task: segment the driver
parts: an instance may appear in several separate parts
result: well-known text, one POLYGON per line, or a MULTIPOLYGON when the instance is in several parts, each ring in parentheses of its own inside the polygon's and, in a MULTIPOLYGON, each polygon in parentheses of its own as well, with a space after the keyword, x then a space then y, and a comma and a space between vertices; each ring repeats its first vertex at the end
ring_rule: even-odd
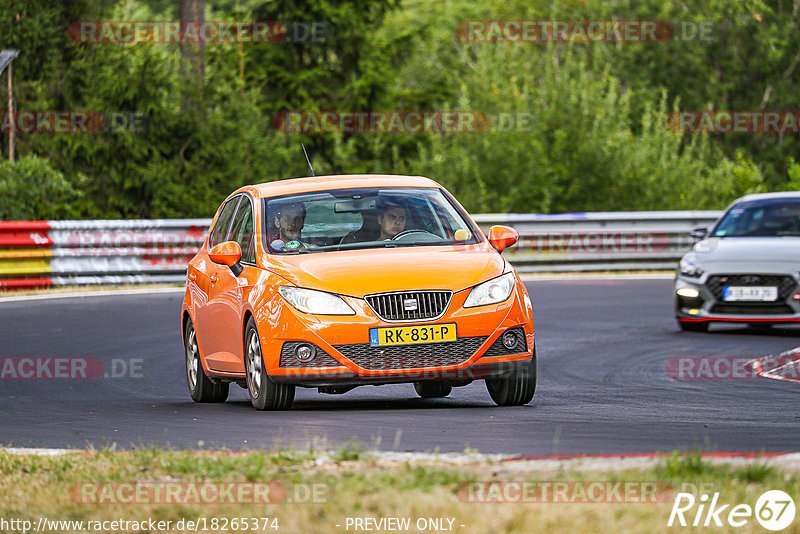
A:
POLYGON ((395 237, 399 233, 405 230, 408 218, 408 214, 406 208, 402 205, 394 201, 385 201, 379 208, 377 218, 380 234, 378 240, 389 240, 395 237))
POLYGON ((303 228, 306 215, 306 210, 303 202, 291 202, 280 206, 273 219, 274 226, 278 229, 278 233, 270 236, 270 246, 276 250, 283 250, 286 244, 300 241, 301 232, 303 228))

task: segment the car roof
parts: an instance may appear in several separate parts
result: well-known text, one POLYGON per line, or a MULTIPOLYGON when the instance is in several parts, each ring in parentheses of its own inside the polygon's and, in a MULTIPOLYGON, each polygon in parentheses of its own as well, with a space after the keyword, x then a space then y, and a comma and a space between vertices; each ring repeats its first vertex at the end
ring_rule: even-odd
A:
POLYGON ((388 175, 380 174, 354 174, 350 175, 331 175, 281 180, 248 186, 241 188, 255 193, 260 197, 272 197, 300 193, 341 189, 365 188, 370 187, 415 187, 436 188, 441 187, 438 183, 428 178, 420 176, 388 175))
POLYGON ((736 200, 734 204, 741 202, 747 202, 763 200, 794 198, 800 199, 800 191, 790 191, 786 192, 779 192, 765 193, 749 194, 736 200))

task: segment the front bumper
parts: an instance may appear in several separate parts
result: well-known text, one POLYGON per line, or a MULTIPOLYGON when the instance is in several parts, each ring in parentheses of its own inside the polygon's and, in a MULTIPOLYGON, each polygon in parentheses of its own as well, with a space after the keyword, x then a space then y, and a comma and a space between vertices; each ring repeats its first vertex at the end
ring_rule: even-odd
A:
POLYGON ((674 292, 676 316, 677 320, 683 322, 738 322, 772 324, 800 322, 800 300, 794 299, 800 289, 797 275, 789 273, 735 273, 710 271, 697 278, 690 277, 677 273, 675 280, 674 292), (750 301, 725 301, 722 296, 724 284, 736 285, 771 286, 778 287, 779 293, 777 300, 768 302, 750 301), (693 289, 697 291, 697 297, 688 297, 677 294, 680 289, 693 289), (758 283, 744 283, 745 277, 758 277, 758 283))
POLYGON ((356 316, 338 317, 330 322, 284 307, 280 319, 283 329, 282 335, 266 337, 261 326, 262 348, 268 373, 273 381, 313 386, 379 384, 433 380, 468 381, 480 378, 502 377, 532 359, 534 350, 533 315, 524 287, 517 287, 507 301, 497 305, 465 309, 462 305, 468 291, 454 294, 447 313, 434 321, 420 321, 416 323, 393 324, 384 322, 375 316, 361 299, 347 299, 348 303, 356 310, 356 316), (456 323, 457 341, 442 343, 414 344, 374 347, 370 345, 369 328, 438 324, 456 323), (305 363, 298 361, 294 349, 300 344, 311 344, 316 349, 313 360, 305 363), (518 343, 509 350, 502 345, 501 336, 508 330, 515 330, 518 343))
POLYGON ((467 383, 475 380, 491 378, 503 378, 509 376, 513 373, 529 369, 532 354, 526 354, 523 359, 515 361, 504 361, 492 363, 477 363, 468 367, 451 371, 426 370, 419 372, 413 372, 405 371, 398 375, 392 376, 366 377, 350 371, 335 373, 317 373, 271 376, 272 381, 282 383, 290 383, 300 386, 310 387, 343 386, 381 385, 422 381, 440 381, 460 383, 467 383))

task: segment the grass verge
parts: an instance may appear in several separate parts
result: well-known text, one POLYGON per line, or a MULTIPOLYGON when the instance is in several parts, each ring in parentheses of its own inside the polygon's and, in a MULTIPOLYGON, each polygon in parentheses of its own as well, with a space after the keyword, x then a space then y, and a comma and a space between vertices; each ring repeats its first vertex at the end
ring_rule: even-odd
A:
MULTIPOLYGON (((308 451, 248 452, 193 452, 146 449, 122 452, 106 450, 55 456, 18 455, 0 451, 0 518, 26 520, 35 526, 40 519, 83 521, 171 521, 165 529, 145 525, 104 524, 102 531, 167 532, 189 531, 184 521, 205 518, 205 532, 355 532, 354 518, 409 518, 408 532, 510 532, 657 532, 666 530, 676 491, 718 493, 720 504, 754 504, 766 490, 781 489, 800 502, 800 473, 756 461, 743 466, 713 465, 697 455, 667 457, 656 466, 648 469, 540 471, 532 463, 530 469, 508 468, 515 462, 418 460, 412 461, 387 460, 351 447, 325 454, 308 451), (640 483, 658 483, 658 493, 625 495, 625 487, 640 487, 640 483), (527 495, 543 502, 518 502, 521 493, 508 490, 523 487, 540 487, 527 495), (227 496, 209 490, 221 487, 223 482, 236 487, 227 496), (564 493, 541 493, 542 486, 555 490, 559 481, 564 493), (254 487, 269 487, 269 504, 254 487), (492 498, 511 502, 473 502, 492 498), (492 483, 469 486, 476 481, 492 483), (600 494, 602 502, 592 502, 600 494)), ((757 532, 764 531, 752 516, 744 527, 714 528, 713 532, 757 532)), ((65 526, 47 531, 87 531, 88 522, 81 529, 65 526)), ((800 532, 799 519, 783 532, 800 532)), ((9 528, 0 521, 0 531, 20 531, 9 528)), ((696 507, 686 516, 692 521, 696 507)))

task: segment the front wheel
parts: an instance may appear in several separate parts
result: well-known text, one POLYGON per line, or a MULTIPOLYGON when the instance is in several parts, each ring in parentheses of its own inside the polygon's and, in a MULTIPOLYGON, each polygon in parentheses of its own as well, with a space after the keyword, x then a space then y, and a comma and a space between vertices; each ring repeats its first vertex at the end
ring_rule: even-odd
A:
POLYGON ((245 333, 245 347, 246 355, 245 359, 247 387, 252 405, 259 410, 286 410, 290 408, 293 402, 295 393, 295 386, 272 381, 266 372, 260 344, 260 339, 252 316, 248 321, 245 333))
POLYGON ((223 402, 227 399, 229 391, 229 383, 220 381, 212 382, 204 372, 201 364, 196 334, 192 321, 188 319, 186 324, 184 336, 185 346, 185 358, 187 381, 189 387, 191 398, 196 402, 206 403, 213 402, 223 402))
POLYGON ((536 352, 534 347, 533 355, 531 360, 528 365, 517 369, 508 377, 496 379, 486 379, 486 383, 487 389, 493 401, 500 406, 519 406, 527 404, 532 400, 535 392, 537 377, 537 373, 536 352))

